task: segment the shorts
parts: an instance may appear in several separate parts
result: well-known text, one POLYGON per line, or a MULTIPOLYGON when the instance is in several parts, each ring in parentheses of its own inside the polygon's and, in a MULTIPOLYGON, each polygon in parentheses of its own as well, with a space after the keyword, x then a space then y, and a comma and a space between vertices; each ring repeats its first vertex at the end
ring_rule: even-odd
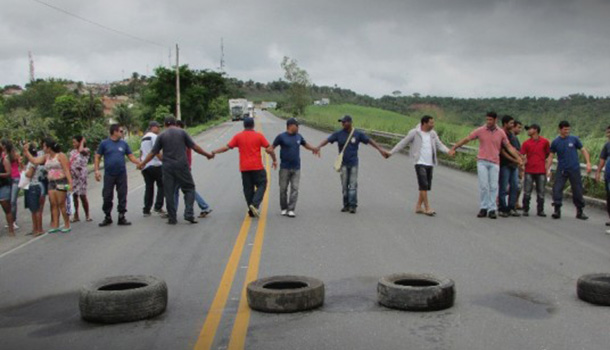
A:
POLYGON ((10 184, 5 186, 0 187, 0 201, 10 201, 11 197, 11 191, 12 185, 10 184))
POLYGON ((433 170, 433 166, 421 165, 423 164, 416 164, 415 167, 419 188, 419 191, 430 191, 431 189, 433 170))
POLYGON ((67 185, 68 183, 67 179, 65 178, 61 178, 63 179, 53 180, 49 180, 48 191, 64 191, 66 190, 63 190, 63 186, 67 185))
POLYGON ((38 184, 39 185, 30 185, 29 189, 26 191, 25 198, 25 203, 26 207, 33 213, 40 211, 40 199, 43 195, 42 185, 38 184))

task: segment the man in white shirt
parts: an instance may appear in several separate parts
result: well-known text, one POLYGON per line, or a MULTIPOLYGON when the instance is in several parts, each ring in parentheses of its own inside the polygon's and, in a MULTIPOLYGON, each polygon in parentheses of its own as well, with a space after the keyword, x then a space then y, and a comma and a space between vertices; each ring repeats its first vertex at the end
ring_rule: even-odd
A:
MULTIPOLYGON (((154 211, 162 215, 166 214, 163 209, 164 199, 164 191, 162 175, 162 168, 161 155, 158 155, 147 164, 142 171, 145 183, 145 189, 143 215, 146 216, 151 216, 151 209, 153 205, 154 190, 155 182, 157 187, 157 193, 154 205, 154 211)), ((146 158, 152 149, 160 132, 160 124, 155 121, 151 121, 147 132, 142 139, 140 149, 141 153, 140 157, 140 161, 146 158)))
POLYGON ((430 208, 428 198, 427 192, 431 190, 433 167, 438 164, 437 157, 437 149, 445 153, 449 153, 449 149, 442 143, 434 130, 434 119, 430 116, 426 115, 421 118, 421 124, 417 127, 411 130, 390 152, 386 158, 387 158, 409 145, 410 145, 410 155, 414 162, 419 188, 419 195, 416 206, 415 212, 418 214, 424 214, 429 216, 433 216, 437 213, 430 208))

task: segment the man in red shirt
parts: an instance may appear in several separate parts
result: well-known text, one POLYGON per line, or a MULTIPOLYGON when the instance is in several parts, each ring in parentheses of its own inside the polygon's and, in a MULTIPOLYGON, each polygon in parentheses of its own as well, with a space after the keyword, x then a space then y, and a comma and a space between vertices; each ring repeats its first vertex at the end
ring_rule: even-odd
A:
POLYGON ((238 147, 240 156, 240 171, 242 175, 242 182, 245 199, 249 210, 248 212, 251 217, 259 217, 259 208, 265 193, 267 182, 267 176, 262 161, 260 149, 264 148, 266 152, 270 155, 273 161, 273 168, 277 169, 277 160, 273 148, 266 139, 263 134, 254 130, 254 119, 248 117, 243 120, 244 126, 244 130, 233 137, 226 146, 219 148, 211 153, 216 154, 223 153, 229 150, 238 147))
POLYGON ((525 127, 530 138, 524 142, 521 148, 520 153, 526 157, 524 185, 523 210, 523 216, 529 216, 530 201, 534 183, 535 184, 537 197, 537 215, 541 217, 546 217, 544 210, 544 202, 547 170, 546 165, 546 161, 550 153, 550 144, 548 140, 540 135, 540 126, 535 124, 525 127))

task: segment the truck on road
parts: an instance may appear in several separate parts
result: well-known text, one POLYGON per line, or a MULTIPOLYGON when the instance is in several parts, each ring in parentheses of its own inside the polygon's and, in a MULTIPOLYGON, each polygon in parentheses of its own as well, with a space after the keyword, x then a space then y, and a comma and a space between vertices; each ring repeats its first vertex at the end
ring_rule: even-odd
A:
POLYGON ((232 121, 237 121, 241 120, 249 115, 248 106, 248 101, 245 99, 229 99, 229 108, 232 121))

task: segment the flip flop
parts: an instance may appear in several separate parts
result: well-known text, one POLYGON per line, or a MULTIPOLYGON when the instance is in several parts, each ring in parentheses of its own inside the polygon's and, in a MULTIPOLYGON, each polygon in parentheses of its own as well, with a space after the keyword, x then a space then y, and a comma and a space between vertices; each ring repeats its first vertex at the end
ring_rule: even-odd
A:
POLYGON ((80 219, 74 219, 70 220, 71 223, 75 223, 80 222, 80 219))
POLYGON ((65 229, 61 229, 60 232, 63 233, 67 233, 71 232, 72 229, 70 228, 63 228, 65 229))
POLYGON ((57 228, 53 229, 50 229, 46 232, 50 234, 59 232, 61 230, 57 228))
POLYGON ((425 215, 432 217, 436 215, 436 212, 435 211, 431 211, 429 212, 424 212, 425 215))
POLYGON ((87 217, 86 222, 91 222, 94 220, 90 218, 88 218, 87 217))

